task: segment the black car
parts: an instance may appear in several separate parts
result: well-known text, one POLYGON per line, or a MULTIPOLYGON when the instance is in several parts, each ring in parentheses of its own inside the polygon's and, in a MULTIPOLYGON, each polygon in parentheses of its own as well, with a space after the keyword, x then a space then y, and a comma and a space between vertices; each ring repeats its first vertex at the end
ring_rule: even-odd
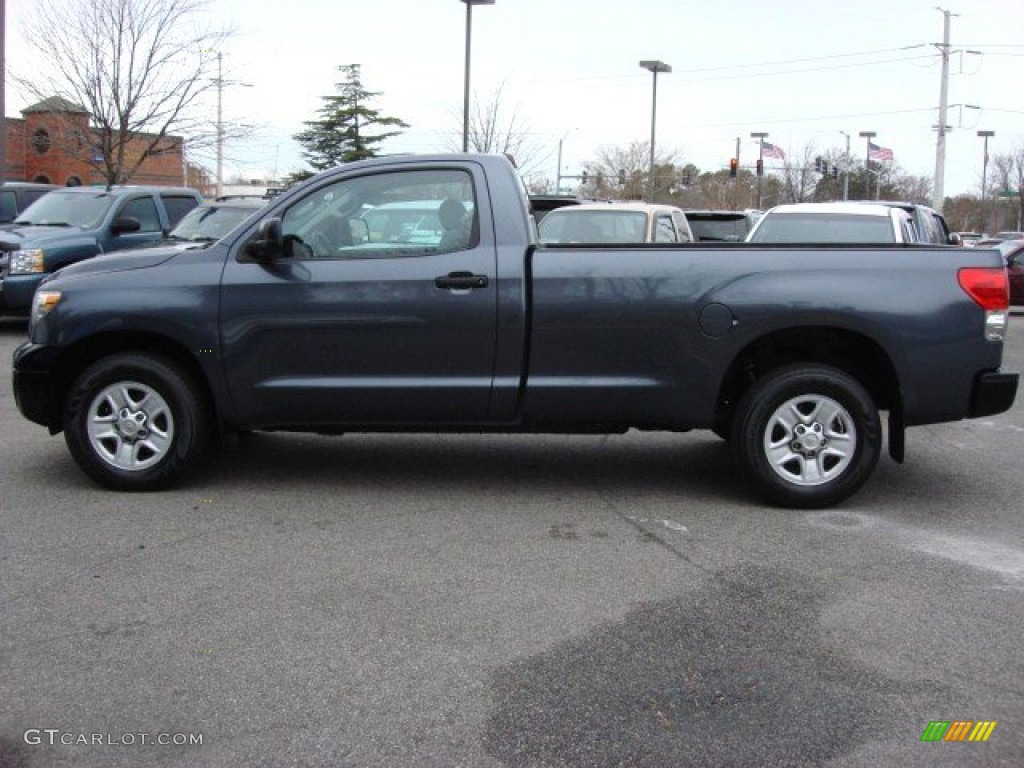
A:
POLYGON ((1010 304, 1014 306, 1024 306, 1024 239, 1012 239, 997 243, 994 247, 1001 252, 1006 262, 1007 271, 1009 282, 1009 290, 1010 304))
POLYGON ((696 241, 742 242, 763 213, 751 209, 740 211, 705 209, 686 209, 685 214, 696 241))
POLYGON ((54 189, 59 188, 57 185, 27 182, 5 182, 0 188, 0 224, 6 224, 14 221, 27 207, 41 196, 54 189))

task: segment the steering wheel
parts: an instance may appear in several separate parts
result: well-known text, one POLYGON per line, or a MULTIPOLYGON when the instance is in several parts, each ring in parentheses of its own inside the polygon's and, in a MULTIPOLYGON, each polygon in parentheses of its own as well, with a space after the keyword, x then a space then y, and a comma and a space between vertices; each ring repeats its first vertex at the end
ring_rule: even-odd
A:
POLYGON ((310 235, 310 244, 316 257, 327 257, 335 254, 335 247, 332 241, 322 231, 314 230, 310 235))

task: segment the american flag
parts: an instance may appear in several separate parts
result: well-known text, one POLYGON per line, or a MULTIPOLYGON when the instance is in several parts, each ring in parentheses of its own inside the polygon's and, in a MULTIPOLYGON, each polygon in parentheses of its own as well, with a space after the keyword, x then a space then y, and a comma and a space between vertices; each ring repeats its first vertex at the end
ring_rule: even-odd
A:
POLYGON ((891 149, 885 148, 870 142, 869 141, 868 150, 868 155, 869 159, 879 162, 893 162, 893 153, 891 149))
POLYGON ((785 154, 781 148, 770 143, 762 141, 761 146, 761 153, 762 157, 784 160, 785 158, 785 154))

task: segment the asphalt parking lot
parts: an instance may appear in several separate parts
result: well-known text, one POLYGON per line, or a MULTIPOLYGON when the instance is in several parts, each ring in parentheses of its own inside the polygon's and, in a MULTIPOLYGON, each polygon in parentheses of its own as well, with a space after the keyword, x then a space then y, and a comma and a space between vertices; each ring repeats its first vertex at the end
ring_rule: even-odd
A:
MULTIPOLYGON (((904 466, 884 460, 863 491, 833 511, 797 512, 762 506, 736 484, 727 449, 710 434, 642 434, 607 437, 255 435, 212 457, 189 485, 160 494, 117 494, 98 489, 77 470, 60 438, 24 421, 15 409, 8 372, 0 383, 0 767, 241 766, 1020 766, 1024 752, 1024 471, 1024 401, 998 417, 910 430, 904 466), (921 741, 932 721, 996 722, 985 743, 921 741)), ((1005 365, 1024 371, 1024 314, 1013 315, 1005 365)), ((0 357, 7 367, 25 324, 0 321, 0 357)))

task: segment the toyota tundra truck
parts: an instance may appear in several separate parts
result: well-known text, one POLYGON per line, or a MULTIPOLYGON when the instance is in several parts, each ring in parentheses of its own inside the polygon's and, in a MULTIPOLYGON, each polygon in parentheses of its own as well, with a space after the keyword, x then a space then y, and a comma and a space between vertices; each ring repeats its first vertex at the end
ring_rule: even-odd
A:
POLYGON ((1013 404, 1019 376, 1001 368, 1008 309, 1006 269, 997 251, 926 245, 541 244, 523 183, 513 165, 503 156, 462 154, 379 158, 338 166, 294 187, 217 242, 193 250, 154 249, 101 256, 68 267, 45 279, 34 295, 28 340, 13 355, 14 392, 22 415, 64 437, 75 462, 95 481, 114 490, 158 490, 180 480, 218 436, 244 431, 369 432, 619 433, 628 430, 712 430, 726 439, 750 488, 772 503, 797 508, 825 507, 846 499, 868 479, 882 451, 884 417, 890 457, 903 461, 905 428, 1001 413, 1013 404), (408 209, 430 210, 429 221, 409 219, 408 209))

